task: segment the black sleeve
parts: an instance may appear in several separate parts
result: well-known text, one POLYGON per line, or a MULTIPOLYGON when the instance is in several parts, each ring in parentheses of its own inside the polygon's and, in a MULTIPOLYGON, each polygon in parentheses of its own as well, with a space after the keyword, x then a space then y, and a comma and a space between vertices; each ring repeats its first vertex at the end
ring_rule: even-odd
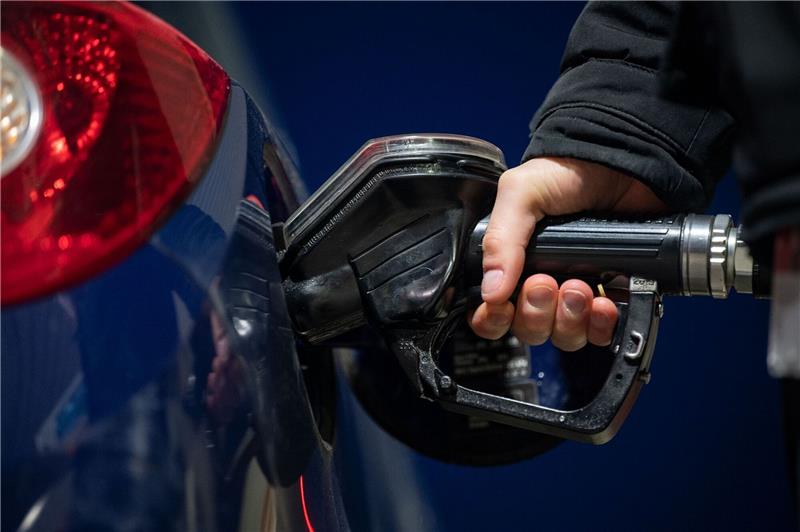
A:
POLYGON ((649 186, 664 201, 675 210, 702 209, 712 197, 714 187, 729 164, 730 139, 734 121, 725 110, 711 105, 679 103, 660 98, 658 69, 667 50, 678 8, 677 3, 590 2, 574 25, 562 60, 560 76, 531 122, 531 141, 523 160, 539 156, 567 156, 600 163, 631 175, 649 186))

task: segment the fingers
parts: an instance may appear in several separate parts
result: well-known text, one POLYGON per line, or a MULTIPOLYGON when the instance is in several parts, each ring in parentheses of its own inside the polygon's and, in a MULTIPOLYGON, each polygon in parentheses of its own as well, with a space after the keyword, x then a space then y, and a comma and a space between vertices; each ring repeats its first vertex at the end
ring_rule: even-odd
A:
POLYGON ((530 177, 513 170, 503 174, 500 179, 495 203, 483 241, 483 270, 484 274, 481 289, 482 299, 492 305, 507 301, 511 296, 523 269, 526 247, 533 232, 537 217, 537 211, 533 207, 531 196, 533 191, 530 177))
POLYGON ((575 351, 585 346, 587 342, 601 346, 610 345, 618 317, 616 305, 606 297, 594 297, 591 288, 584 282, 577 280, 566 281, 559 289, 556 281, 548 275, 538 274, 527 279, 518 298, 512 328, 515 335, 523 342, 530 345, 541 345, 551 337, 555 346, 566 351, 575 351))
POLYGON ((547 341, 552 332, 559 291, 557 283, 552 277, 542 274, 537 274, 527 279, 519 295, 517 302, 517 309, 513 324, 513 332, 521 341, 530 345, 540 345, 547 341))
POLYGON ((577 280, 569 280, 563 283, 559 291, 559 295, 552 335, 552 341, 553 345, 565 351, 575 351, 586 345, 587 341, 589 320, 593 297, 592 289, 584 282, 577 280))
POLYGON ((587 338, 589 343, 600 346, 606 346, 610 344, 612 340, 615 327, 618 317, 618 311, 616 306, 610 299, 603 297, 598 297, 593 300, 589 322, 587 338))
POLYGON ((470 325, 477 335, 485 338, 494 340, 503 336, 510 328, 514 314, 514 306, 508 301, 495 305, 491 305, 483 302, 468 319, 470 325))

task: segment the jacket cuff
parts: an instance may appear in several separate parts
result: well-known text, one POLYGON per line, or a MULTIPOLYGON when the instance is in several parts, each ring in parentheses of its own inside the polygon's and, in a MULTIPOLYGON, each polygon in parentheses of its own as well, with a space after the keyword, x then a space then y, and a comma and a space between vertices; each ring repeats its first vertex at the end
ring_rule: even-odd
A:
POLYGON ((697 210, 705 207, 728 163, 728 136, 733 127, 733 119, 720 109, 695 107, 659 98, 657 72, 643 67, 615 60, 591 60, 565 72, 556 83, 531 123, 531 142, 522 160, 543 156, 557 156, 578 158, 605 165, 632 176, 650 187, 662 201, 675 210, 697 210))

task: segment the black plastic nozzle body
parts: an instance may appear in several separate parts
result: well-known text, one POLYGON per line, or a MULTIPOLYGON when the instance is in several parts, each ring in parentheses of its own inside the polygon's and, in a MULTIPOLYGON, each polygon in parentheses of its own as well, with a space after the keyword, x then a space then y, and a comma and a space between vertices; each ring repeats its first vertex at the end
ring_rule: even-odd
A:
MULTIPOLYGON (((537 273, 547 273, 560 282, 574 278, 585 280, 591 284, 612 282, 618 276, 628 277, 633 275, 658 282, 661 293, 680 294, 683 289, 681 258, 681 237, 684 215, 676 215, 655 220, 639 221, 618 221, 589 218, 547 218, 538 223, 527 249, 522 280, 528 276, 537 273)), ((483 240, 488 224, 488 217, 477 224, 472 234, 466 256, 465 274, 467 286, 480 286, 482 274, 483 240)))

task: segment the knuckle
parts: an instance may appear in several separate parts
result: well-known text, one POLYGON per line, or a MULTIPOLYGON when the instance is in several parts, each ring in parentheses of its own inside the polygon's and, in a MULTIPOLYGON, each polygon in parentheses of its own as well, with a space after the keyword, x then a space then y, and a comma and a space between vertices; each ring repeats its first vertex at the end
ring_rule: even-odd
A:
POLYGON ((553 318, 552 314, 538 312, 522 311, 518 311, 512 326, 512 330, 517 337, 526 344, 533 345, 540 345, 546 342, 551 335, 553 318))
POLYGON ((572 318, 558 317, 555 322, 552 335, 553 339, 553 344, 560 349, 566 351, 575 351, 585 346, 587 342, 588 324, 584 323, 580 318, 576 319, 572 318))
POLYGON ((515 168, 509 169, 502 173, 498 181, 498 188, 515 187, 520 181, 524 179, 524 173, 519 167, 515 168))
POLYGON ((502 236, 502 232, 501 231, 489 229, 485 235, 482 244, 484 256, 488 254, 493 255, 501 253, 505 246, 505 240, 502 236))
POLYGON ((538 334, 544 334, 548 336, 551 334, 553 328, 554 312, 543 309, 535 309, 525 306, 520 313, 521 315, 519 318, 522 325, 525 329, 538 334))
POLYGON ((588 324, 586 322, 585 316, 581 315, 575 315, 565 311, 562 315, 556 317, 556 324, 555 328, 559 331, 560 334, 567 334, 575 336, 585 333, 588 324))

